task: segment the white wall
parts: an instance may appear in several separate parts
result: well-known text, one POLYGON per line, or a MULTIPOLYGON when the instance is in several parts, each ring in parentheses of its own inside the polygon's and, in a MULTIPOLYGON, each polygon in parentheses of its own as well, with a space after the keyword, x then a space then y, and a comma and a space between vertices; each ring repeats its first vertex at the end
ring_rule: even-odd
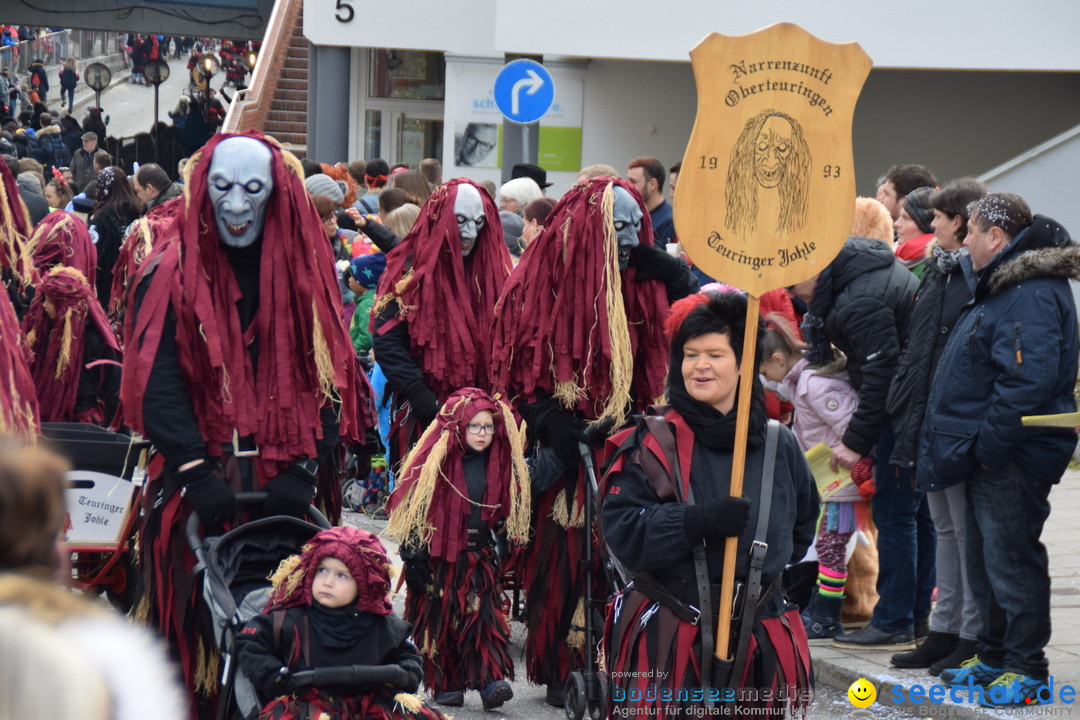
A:
POLYGON ((1002 69, 1007 70, 1080 70, 1080 44, 1075 40, 1080 23, 1080 3, 1068 0, 955 0, 923 5, 871 4, 861 0, 777 0, 735 3, 728 0, 559 0, 528 2, 521 0, 412 0, 408 2, 337 1, 354 9, 351 22, 338 21, 349 13, 332 2, 309 0, 304 6, 304 33, 314 44, 446 51, 472 55, 515 53, 594 58, 687 61, 689 50, 711 31, 732 35, 747 34, 778 22, 792 22, 830 43, 858 42, 880 68, 1002 69))
POLYGON ((732 2, 728 0, 587 0, 545 0, 541 4, 514 0, 497 0, 494 43, 496 50, 538 54, 558 54, 600 58, 620 58, 654 60, 687 60, 689 50, 711 31, 733 36, 747 34, 779 22, 792 22, 824 40, 835 43, 858 42, 878 67, 912 68, 1080 70, 1080 44, 1075 41, 1080 22, 1080 3, 1068 0, 953 0, 929 4, 869 3, 864 0, 771 0, 767 2, 732 2))
POLYGON ((1029 202, 1033 212, 1046 215, 1060 222, 1074 238, 1080 240, 1080 173, 1076 172, 1080 165, 1080 125, 1003 165, 988 172, 981 177, 994 192, 1009 192, 1018 194, 1029 202))
POLYGON ((613 61, 591 61, 585 76, 585 103, 582 165, 606 162, 625 174, 629 160, 639 156, 654 156, 667 168, 681 160, 693 126, 696 107, 696 93, 692 71, 689 63, 656 63, 613 61))

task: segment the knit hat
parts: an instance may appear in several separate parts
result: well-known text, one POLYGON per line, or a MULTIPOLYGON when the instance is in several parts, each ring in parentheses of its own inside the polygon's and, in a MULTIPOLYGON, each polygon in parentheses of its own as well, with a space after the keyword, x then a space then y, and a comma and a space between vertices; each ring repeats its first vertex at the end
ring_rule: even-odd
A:
POLYGON ((313 539, 303 546, 301 554, 292 556, 283 561, 271 578, 273 588, 267 604, 267 610, 312 604, 312 585, 317 568, 324 558, 332 557, 344 563, 357 584, 358 593, 356 609, 380 615, 390 615, 393 610, 389 597, 392 564, 387 557, 385 547, 375 535, 355 527, 343 526, 320 531, 313 539))
POLYGON ((516 257, 520 256, 524 248, 521 243, 521 239, 524 231, 524 222, 521 216, 515 213, 507 211, 499 211, 505 241, 511 254, 516 257))
POLYGON ((376 287, 381 276, 386 267, 386 258, 383 252, 375 252, 353 258, 350 263, 350 272, 353 278, 362 286, 369 288, 376 287))
POLYGON ((345 183, 338 181, 323 173, 319 173, 306 178, 305 185, 310 195, 324 195, 328 197, 333 201, 335 205, 341 205, 344 199, 345 193, 347 189, 345 183))
POLYGON ((918 226, 923 233, 933 232, 931 224, 933 217, 933 208, 930 202, 930 198, 935 188, 924 186, 911 191, 905 198, 903 206, 908 215, 918 226))

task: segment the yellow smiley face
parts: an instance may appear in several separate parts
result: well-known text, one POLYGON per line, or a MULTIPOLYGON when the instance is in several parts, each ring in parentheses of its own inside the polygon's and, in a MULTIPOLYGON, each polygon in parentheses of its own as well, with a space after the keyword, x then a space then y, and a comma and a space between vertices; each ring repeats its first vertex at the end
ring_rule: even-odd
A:
POLYGON ((848 692, 848 698, 852 705, 857 708, 866 708, 873 704, 876 699, 876 689, 874 685, 864 678, 860 678, 849 687, 848 692))

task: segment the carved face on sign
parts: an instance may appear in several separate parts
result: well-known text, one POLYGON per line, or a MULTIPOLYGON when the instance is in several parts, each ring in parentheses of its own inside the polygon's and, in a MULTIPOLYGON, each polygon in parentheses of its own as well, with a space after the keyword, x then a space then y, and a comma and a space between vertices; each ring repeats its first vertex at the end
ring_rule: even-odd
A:
POLYGON ((777 187, 787 171, 793 144, 792 138, 793 132, 790 122, 778 116, 772 116, 767 119, 758 134, 754 150, 754 167, 756 180, 764 187, 769 189, 777 187))
POLYGON ((779 213, 774 226, 772 222, 761 229, 783 235, 801 228, 805 218, 808 197, 811 154, 798 122, 786 114, 770 108, 756 115, 746 123, 732 151, 728 175, 726 228, 748 235, 758 229, 759 192, 762 188, 779 193, 779 213))

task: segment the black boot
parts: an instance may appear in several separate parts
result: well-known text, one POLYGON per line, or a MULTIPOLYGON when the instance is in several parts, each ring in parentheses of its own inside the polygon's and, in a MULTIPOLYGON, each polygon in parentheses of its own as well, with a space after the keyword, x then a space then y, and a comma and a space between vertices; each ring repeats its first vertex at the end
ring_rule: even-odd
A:
POLYGON ((891 665, 902 668, 926 668, 934 663, 947 657, 955 651, 959 642, 959 635, 931 631, 925 640, 913 651, 893 655, 891 659, 891 665))
POLYGON ((960 639, 955 650, 951 654, 944 658, 935 662, 929 666, 929 673, 934 676, 939 676, 943 670, 950 668, 959 667, 961 663, 970 658, 976 654, 975 648, 976 642, 973 640, 960 639))
POLYGON ((800 614, 806 630, 808 641, 815 644, 826 643, 843 633, 843 627, 840 622, 840 615, 843 598, 831 598, 815 592, 812 597, 808 607, 800 614))

